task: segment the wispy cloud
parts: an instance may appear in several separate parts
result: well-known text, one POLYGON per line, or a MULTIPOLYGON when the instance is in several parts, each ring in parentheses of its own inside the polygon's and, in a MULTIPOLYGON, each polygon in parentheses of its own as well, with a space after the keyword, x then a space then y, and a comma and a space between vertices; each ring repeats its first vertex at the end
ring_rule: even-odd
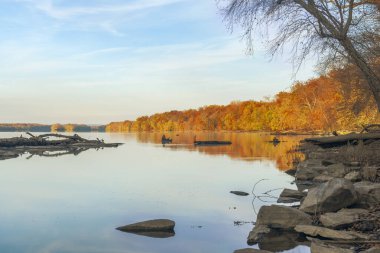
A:
POLYGON ((128 4, 123 3, 104 5, 97 5, 95 6, 91 5, 87 6, 69 7, 63 7, 55 5, 52 0, 18 0, 16 1, 27 3, 51 17, 58 19, 62 19, 69 18, 74 16, 83 15, 92 15, 104 13, 126 13, 136 11, 143 10, 156 7, 160 7, 184 1, 185 0, 137 0, 133 2, 127 3, 128 4))

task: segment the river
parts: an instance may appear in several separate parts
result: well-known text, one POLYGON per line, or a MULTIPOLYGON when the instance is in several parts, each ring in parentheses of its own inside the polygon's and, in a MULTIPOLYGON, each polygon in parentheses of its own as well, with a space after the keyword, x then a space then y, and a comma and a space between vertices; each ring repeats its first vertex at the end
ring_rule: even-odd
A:
MULTIPOLYGON (((82 137, 103 139, 107 142, 123 142, 121 147, 96 150, 88 150, 79 154, 54 157, 31 156, 26 154, 19 158, 0 161, 0 225, 0 253, 88 253, 104 252, 119 253, 178 253, 196 253, 207 252, 230 253, 237 249, 248 247, 246 240, 260 206, 275 203, 281 188, 297 189, 292 183, 293 178, 283 172, 292 167, 293 159, 302 159, 302 155, 291 151, 302 137, 288 136, 280 137, 284 142, 275 145, 269 142, 273 137, 263 133, 240 133, 222 132, 180 133, 165 133, 167 137, 173 138, 173 144, 163 146, 160 142, 162 133, 80 133, 82 137), (120 232, 114 228, 139 221, 157 218, 167 218, 176 221, 175 236, 167 238, 153 238, 120 232), (196 147, 191 144, 196 134, 197 140, 231 140, 233 145, 214 147, 196 147), (270 196, 254 199, 252 194, 245 197, 238 196, 228 193, 232 190, 251 192, 255 184, 254 194, 261 195, 271 189, 270 196)), ((307 246, 299 246, 284 252, 305 253, 310 252, 307 246)), ((0 133, 0 137, 19 136, 21 133, 0 133)))

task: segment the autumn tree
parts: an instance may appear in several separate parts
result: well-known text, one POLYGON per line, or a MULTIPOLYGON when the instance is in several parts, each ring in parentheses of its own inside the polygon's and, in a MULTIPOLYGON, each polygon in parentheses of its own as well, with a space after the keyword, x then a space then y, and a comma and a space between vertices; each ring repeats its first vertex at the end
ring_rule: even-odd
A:
POLYGON ((380 57, 380 0, 217 0, 231 31, 237 23, 243 30, 243 37, 248 41, 248 50, 252 52, 252 43, 254 38, 263 27, 267 29, 266 37, 269 41, 269 53, 274 54, 282 51, 285 45, 291 45, 294 63, 299 66, 308 55, 313 54, 319 58, 319 62, 329 67, 338 65, 343 65, 350 61, 362 72, 380 111, 380 80, 379 73, 374 69, 373 64, 380 57))

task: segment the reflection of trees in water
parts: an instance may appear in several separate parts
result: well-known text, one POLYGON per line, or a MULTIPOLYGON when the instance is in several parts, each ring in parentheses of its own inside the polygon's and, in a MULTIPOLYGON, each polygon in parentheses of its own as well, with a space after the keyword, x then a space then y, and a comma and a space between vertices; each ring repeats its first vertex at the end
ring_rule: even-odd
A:
MULTIPOLYGON (((294 151, 300 140, 301 140, 305 137, 299 136, 284 136, 278 137, 282 142, 276 145, 272 142, 273 136, 263 133, 213 132, 177 132, 169 133, 165 132, 166 137, 173 139, 173 145, 166 145, 167 148, 174 149, 183 149, 200 152, 210 155, 227 155, 232 158, 235 159, 251 161, 260 160, 269 160, 274 161, 280 170, 287 170, 292 168, 293 162, 304 159, 302 154, 294 151), (220 146, 207 146, 197 147, 193 145, 193 141, 196 134, 197 140, 227 140, 232 142, 232 145, 220 146)), ((163 133, 149 133, 139 132, 137 135, 137 141, 145 143, 152 143, 161 144, 161 138, 163 133)))

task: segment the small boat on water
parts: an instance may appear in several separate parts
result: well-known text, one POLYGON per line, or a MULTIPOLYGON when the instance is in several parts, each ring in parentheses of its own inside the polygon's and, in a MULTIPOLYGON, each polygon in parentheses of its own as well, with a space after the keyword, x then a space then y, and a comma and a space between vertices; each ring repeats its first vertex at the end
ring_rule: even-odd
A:
POLYGON ((210 141, 197 141, 196 139, 196 135, 194 138, 194 145, 197 146, 209 146, 226 145, 230 145, 233 143, 230 141, 218 141, 214 140, 210 141))
POLYGON ((164 134, 161 139, 162 144, 167 144, 172 143, 172 139, 170 138, 166 138, 166 137, 164 134))

